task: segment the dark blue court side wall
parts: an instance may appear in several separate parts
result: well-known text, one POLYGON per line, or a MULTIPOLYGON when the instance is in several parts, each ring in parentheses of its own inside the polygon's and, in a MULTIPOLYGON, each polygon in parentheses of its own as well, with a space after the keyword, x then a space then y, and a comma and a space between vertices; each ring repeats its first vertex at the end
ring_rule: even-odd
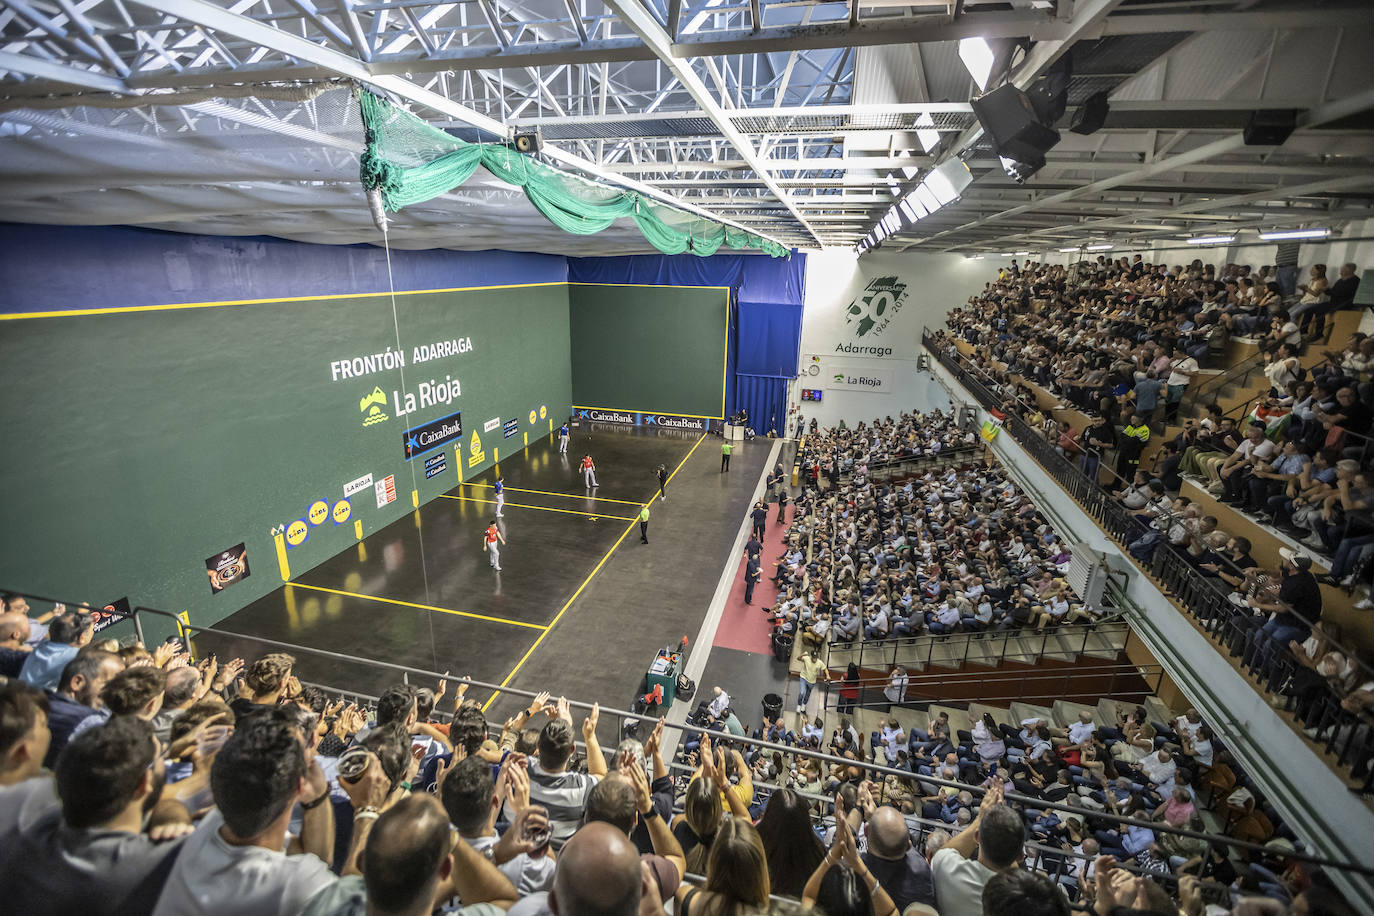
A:
MULTIPOLYGON (((389 290, 384 249, 370 245, 337 246, 308 244, 265 237, 202 236, 122 227, 62 227, 0 223, 0 311, 9 313, 378 292, 389 290)), ((392 269, 397 291, 559 282, 568 279, 564 256, 499 251, 459 252, 442 250, 406 251, 392 249, 392 269)))

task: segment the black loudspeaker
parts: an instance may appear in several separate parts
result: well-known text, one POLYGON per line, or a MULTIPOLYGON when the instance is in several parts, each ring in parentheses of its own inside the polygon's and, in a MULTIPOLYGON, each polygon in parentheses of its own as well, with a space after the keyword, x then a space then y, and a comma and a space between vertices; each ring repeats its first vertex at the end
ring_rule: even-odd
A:
POLYGON ((1059 132, 1041 123, 1030 101, 1024 92, 1012 84, 1007 84, 970 101, 971 105, 980 122, 988 134, 997 153, 1002 156, 1020 161, 1031 161, 1042 158, 1060 139, 1059 132))
POLYGON ((1070 130, 1081 135, 1091 135, 1103 127, 1109 110, 1108 97, 1108 91, 1101 91, 1087 98, 1079 108, 1072 119, 1070 130))
POLYGON ((1267 146, 1277 146, 1283 144, 1296 128, 1297 110, 1291 109, 1255 111, 1243 131, 1244 145, 1267 146))
POLYGON ((517 151, 522 153, 533 154, 538 152, 540 148, 540 141, 537 133, 515 133, 513 139, 514 146, 517 151))

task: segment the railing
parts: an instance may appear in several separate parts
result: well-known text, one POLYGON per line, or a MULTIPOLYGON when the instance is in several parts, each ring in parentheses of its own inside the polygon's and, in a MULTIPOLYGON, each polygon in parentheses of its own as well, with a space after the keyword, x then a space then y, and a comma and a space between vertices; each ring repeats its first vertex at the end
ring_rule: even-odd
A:
MULTIPOLYGON (((188 624, 173 614, 144 606, 134 607, 131 621, 138 632, 144 631, 144 615, 172 623, 190 640, 202 637, 251 642, 262 647, 264 652, 283 651, 297 657, 297 668, 307 673, 314 662, 369 667, 394 675, 400 682, 446 682, 452 691, 460 683, 501 694, 528 699, 536 697, 535 692, 458 676, 249 635, 188 624)), ((981 797, 987 788, 873 763, 768 741, 760 737, 728 737, 719 732, 688 724, 664 723, 679 736, 711 736, 714 741, 724 741, 749 753, 769 751, 815 759, 824 766, 837 765, 857 767, 869 773, 880 784, 890 775, 932 786, 950 788, 981 797)), ((1144 826, 1154 831, 1200 840, 1205 844, 1204 862, 1215 844, 1237 854, 1262 854, 1270 851, 1264 846, 1222 835, 1197 832, 1162 823, 1096 811, 1006 791, 1006 800, 1031 811, 1050 810, 1104 822, 1117 826, 1144 826)), ((1285 852, 1285 857, 1338 873, 1349 881, 1374 878, 1374 866, 1361 862, 1347 862, 1302 851, 1285 852)), ((614 720, 617 740, 630 724, 638 726, 643 718, 632 711, 602 707, 601 729, 614 720)), ((350 688, 332 687, 314 679, 307 681, 333 695, 346 699, 370 699, 350 688)), ((1061 863, 1069 858, 1089 859, 1071 852, 1030 843, 1039 853, 1061 863)), ((918 825, 922 833, 930 828, 950 829, 951 824, 907 816, 908 823, 918 825)), ((762 797, 781 786, 760 782, 754 785, 762 797)), ((590 711, 591 703, 571 699, 570 708, 590 711)), ((803 792, 806 797, 825 805, 831 797, 803 792)), ((50 602, 54 600, 15 589, 30 600, 50 602)), ((671 767, 680 772, 690 768, 675 762, 671 767)), ((81 602, 64 602, 70 607, 81 606, 81 602)), ((1062 874, 1062 863, 1051 872, 1062 874)))
POLYGON ((1088 650, 1088 638, 1094 634, 1108 637, 1129 632, 1127 625, 1117 616, 1089 623, 1063 625, 1037 634, 1029 627, 971 634, 923 635, 870 640, 838 641, 827 643, 825 661, 830 669, 853 662, 860 668, 898 665, 923 668, 935 664, 943 666, 962 666, 971 660, 984 664, 998 664, 1010 656, 1035 659, 1052 654, 1084 654, 1088 650), (838 653, 850 653, 841 660, 832 660, 838 653), (984 651, 993 643, 997 643, 993 652, 984 651), (944 650, 935 658, 937 645, 944 650), (970 654, 976 642, 978 651, 970 654), (948 651, 958 645, 957 653, 948 651), (1010 643, 1013 638, 1019 641, 1017 645, 1010 643))
POLYGON ((1229 384, 1246 385, 1254 371, 1263 366, 1265 353, 1261 350, 1250 355, 1225 371, 1194 385, 1189 385, 1180 403, 1178 413, 1183 414, 1195 412, 1199 404, 1205 405, 1215 399, 1216 393, 1229 384))
POLYGON ((932 674, 908 671, 906 687, 901 701, 891 702, 884 692, 891 680, 887 677, 860 678, 857 682, 847 682, 833 676, 821 689, 823 710, 846 706, 918 709, 933 705, 957 705, 971 703, 996 705, 1050 698, 1067 699, 1076 695, 1138 703, 1158 693, 1165 673, 1160 665, 1118 664, 1076 667, 1070 669, 1048 670, 965 672, 932 674), (852 701, 840 697, 840 690, 856 687, 858 696, 852 701))
MULTIPOLYGON (((1295 676, 1301 665, 1288 654, 1286 647, 1273 647, 1261 636, 1251 613, 1239 614, 1221 589, 1166 544, 1160 544, 1145 571, 1168 589, 1182 608, 1209 632, 1220 649, 1238 658, 1258 689, 1267 691, 1295 676)), ((1147 530, 1129 511, 1062 455, 1040 434, 1013 413, 1007 416, 1003 427, 1080 505, 1116 543, 1125 548, 1147 530)), ((1362 794, 1374 793, 1374 716, 1342 707, 1340 696, 1328 688, 1318 702, 1297 703, 1293 697, 1286 697, 1285 704, 1301 724, 1315 729, 1327 751, 1359 781, 1362 794)), ((986 377, 962 358, 949 355, 942 345, 952 343, 924 329, 922 340, 928 351, 986 408, 1000 410, 1007 400, 983 383, 986 377)), ((1374 672, 1352 648, 1332 642, 1362 671, 1359 681, 1374 679, 1374 672)), ((1237 575, 1244 571, 1232 566, 1237 575)))

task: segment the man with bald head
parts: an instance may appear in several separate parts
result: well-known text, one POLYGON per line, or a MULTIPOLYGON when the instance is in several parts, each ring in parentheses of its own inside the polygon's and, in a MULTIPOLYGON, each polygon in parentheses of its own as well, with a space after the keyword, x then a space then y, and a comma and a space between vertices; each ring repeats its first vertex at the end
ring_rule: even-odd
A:
POLYGON ((604 821, 595 821, 583 825, 565 844, 559 854, 552 891, 546 894, 538 893, 523 898, 510 909, 510 916, 638 916, 642 913, 663 914, 660 898, 650 866, 642 865, 640 853, 622 829, 604 821))
POLYGON ((623 831, 607 823, 593 822, 580 829, 563 848, 548 902, 550 911, 557 916, 637 916, 644 882, 639 853, 623 831))
POLYGON ((28 617, 24 613, 8 612, 0 615, 0 676, 11 679, 17 679, 33 648, 28 644, 31 633, 31 625, 28 617))
POLYGON ((867 822, 867 850, 861 856, 864 863, 893 901, 900 913, 913 903, 920 903, 933 908, 936 904, 933 880, 927 860, 914 848, 905 818, 899 810, 887 804, 874 809, 867 822))

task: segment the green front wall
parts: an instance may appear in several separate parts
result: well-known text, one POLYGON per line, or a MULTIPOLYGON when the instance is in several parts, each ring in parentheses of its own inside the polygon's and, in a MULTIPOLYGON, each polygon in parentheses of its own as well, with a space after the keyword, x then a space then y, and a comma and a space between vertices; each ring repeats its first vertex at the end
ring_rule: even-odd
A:
POLYGON ((447 470, 426 481, 423 457, 405 462, 401 437, 405 428, 461 410, 463 479, 491 465, 497 449, 505 456, 544 436, 566 416, 571 400, 568 286, 555 285, 397 294, 395 317, 389 295, 279 301, 0 321, 0 363, 5 381, 0 496, 4 504, 0 587, 102 603, 127 594, 135 603, 191 615, 192 622, 207 625, 282 585, 273 531, 305 517, 314 501, 339 502, 345 483, 370 473, 376 481, 394 473, 398 500, 381 509, 371 488, 352 497, 348 522, 310 525, 307 540, 287 552, 295 576, 356 542, 354 519, 368 534, 412 511, 412 488, 422 504, 459 483, 454 443, 447 444, 447 470), (207 557, 242 542, 246 544, 252 576, 212 596, 204 567, 207 557), (398 333, 407 366, 358 378, 334 378, 331 362, 395 351, 398 333), (421 382, 452 380, 462 388, 456 400, 397 417, 395 399, 409 390, 419 402, 421 382), (414 347, 463 338, 471 340, 471 351, 414 364, 414 347), (376 389, 383 391, 387 418, 364 427, 360 401, 376 389), (481 426, 493 418, 518 420, 519 432, 511 439, 481 426), (483 459, 470 466, 473 430, 480 436, 483 459))

